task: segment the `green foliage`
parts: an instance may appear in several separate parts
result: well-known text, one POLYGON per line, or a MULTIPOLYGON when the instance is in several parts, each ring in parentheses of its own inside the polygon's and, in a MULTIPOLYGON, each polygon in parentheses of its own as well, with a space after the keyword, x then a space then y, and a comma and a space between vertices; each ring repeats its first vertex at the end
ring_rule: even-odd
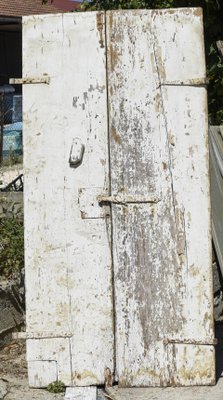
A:
POLYGON ((15 210, 16 204, 14 204, 10 210, 3 209, 3 214, 0 218, 0 275, 3 276, 9 277, 18 272, 24 267, 24 236, 23 221, 21 217, 21 210, 19 209, 15 210))
POLYGON ((83 3, 83 8, 87 10, 93 11, 94 10, 102 10, 123 9, 144 9, 169 8, 175 6, 173 5, 174 1, 172 0, 119 0, 85 0, 83 3))
POLYGON ((52 393, 61 393, 65 392, 65 384, 61 381, 55 381, 51 383, 47 386, 47 390, 52 393))
POLYGON ((120 9, 154 9, 182 7, 202 7, 204 15, 204 27, 206 52, 207 74, 209 82, 208 88, 209 108, 209 118, 211 124, 223 124, 223 64, 216 46, 216 40, 223 40, 223 6, 221 0, 139 0, 85 0, 81 8, 90 11, 97 10, 120 9))

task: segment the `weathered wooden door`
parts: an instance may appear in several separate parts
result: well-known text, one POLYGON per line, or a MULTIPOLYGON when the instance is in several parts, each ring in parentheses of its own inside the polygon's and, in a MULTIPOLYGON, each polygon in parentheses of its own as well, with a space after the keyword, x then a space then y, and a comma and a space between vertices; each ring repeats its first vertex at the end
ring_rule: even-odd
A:
POLYGON ((60 379, 68 386, 83 386, 103 384, 112 377, 118 381, 120 386, 153 386, 214 384, 215 377, 210 228, 209 183, 207 137, 207 116, 202 19, 200 8, 156 11, 140 10, 69 14, 48 16, 26 17, 23 21, 24 142, 25 162, 25 190, 27 345, 30 382, 32 386, 44 386, 51 381, 60 379))
POLYGON ((24 84, 24 138, 25 186, 26 269, 27 332, 33 332, 33 337, 27 340, 27 354, 29 366, 30 382, 32 386, 42 386, 58 378, 68 385, 86 386, 99 384, 104 382, 105 367, 113 371, 113 314, 111 254, 109 244, 110 224, 106 209, 99 207, 95 196, 108 193, 109 188, 108 167, 106 78, 104 36, 104 15, 95 13, 50 15, 23 18, 24 77, 45 78, 50 79, 49 83, 24 84))

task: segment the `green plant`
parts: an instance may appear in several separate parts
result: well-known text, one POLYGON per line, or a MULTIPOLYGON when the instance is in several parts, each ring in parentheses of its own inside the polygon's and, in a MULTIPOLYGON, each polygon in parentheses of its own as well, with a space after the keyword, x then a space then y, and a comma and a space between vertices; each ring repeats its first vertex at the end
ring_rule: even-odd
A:
POLYGON ((7 277, 11 276, 15 273, 19 272, 24 266, 24 237, 23 220, 21 216, 21 210, 19 209, 15 210, 16 206, 16 202, 10 209, 2 207, 2 214, 0 218, 0 233, 1 231, 0 240, 0 274, 7 277))
POLYGON ((47 390, 52 393, 61 393, 65 392, 65 385, 62 381, 58 380, 59 381, 55 381, 51 383, 47 386, 47 390))

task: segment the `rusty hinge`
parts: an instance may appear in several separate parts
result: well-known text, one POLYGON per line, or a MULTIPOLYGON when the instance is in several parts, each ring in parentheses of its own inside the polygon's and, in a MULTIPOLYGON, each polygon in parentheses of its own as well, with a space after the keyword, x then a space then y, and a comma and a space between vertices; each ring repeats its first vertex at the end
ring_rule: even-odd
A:
POLYGON ((103 195, 96 196, 99 203, 105 203, 124 204, 145 203, 157 203, 161 200, 156 197, 157 196, 152 195, 147 197, 140 195, 131 195, 118 194, 109 196, 103 195))
POLYGON ((173 344, 184 344, 201 345, 217 345, 218 341, 216 338, 212 338, 196 339, 189 339, 191 338, 185 339, 176 339, 164 338, 163 341, 164 345, 173 344))
POLYGON ((15 78, 10 78, 9 83, 12 84, 41 84, 39 83, 49 84, 50 82, 50 77, 46 75, 47 76, 39 77, 33 77, 15 78))
POLYGON ((45 331, 47 332, 14 332, 12 335, 14 340, 15 339, 42 339, 61 338, 69 338, 73 336, 73 334, 69 332, 49 332, 45 331))

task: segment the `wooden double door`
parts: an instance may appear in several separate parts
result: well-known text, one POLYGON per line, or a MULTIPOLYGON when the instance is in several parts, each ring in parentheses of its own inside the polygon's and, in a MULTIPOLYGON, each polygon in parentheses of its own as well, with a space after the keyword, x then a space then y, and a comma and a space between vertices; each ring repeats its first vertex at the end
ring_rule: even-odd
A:
POLYGON ((110 378, 122 386, 159 386, 215 384, 210 223, 209 178, 207 136, 207 115, 202 17, 200 9, 184 9, 151 11, 143 10, 77 13, 23 17, 23 62, 25 201, 26 301, 27 313, 27 352, 30 385, 40 387, 58 379, 68 386, 102 385, 110 378))

